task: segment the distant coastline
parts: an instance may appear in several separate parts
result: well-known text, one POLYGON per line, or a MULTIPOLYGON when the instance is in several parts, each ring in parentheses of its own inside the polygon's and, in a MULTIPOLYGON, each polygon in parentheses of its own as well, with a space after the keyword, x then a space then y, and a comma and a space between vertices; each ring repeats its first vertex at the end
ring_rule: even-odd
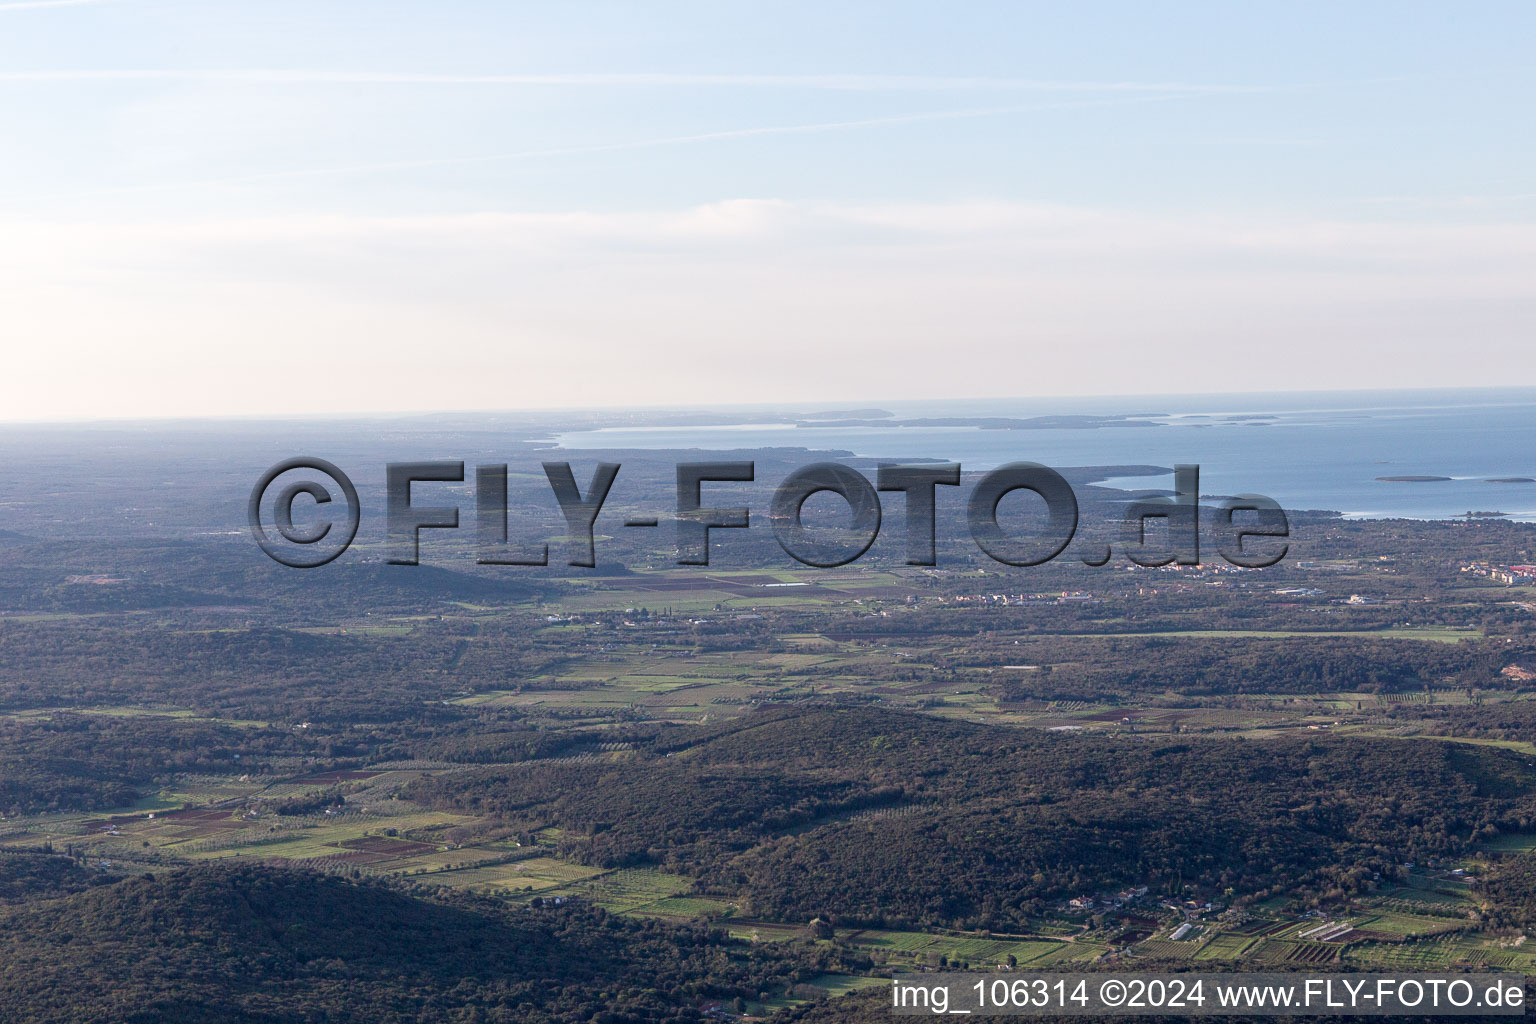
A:
MULTIPOLYGON (((824 405, 802 411, 770 408, 635 412, 616 420, 561 424, 544 436, 574 454, 623 460, 625 450, 708 451, 784 450, 787 445, 839 460, 959 462, 970 473, 1022 460, 1057 467, 1083 467, 1199 465, 1201 494, 1236 495, 1251 491, 1270 495, 1287 509, 1337 509, 1345 518, 1463 520, 1468 510, 1498 509, 1501 519, 1536 522, 1536 457, 1523 442, 1536 426, 1536 390, 1485 392, 1448 391, 1375 393, 953 401, 883 403, 878 407, 824 405), (1503 485, 1496 501, 1489 497, 1491 484, 1503 485)), ((1093 481, 1096 486, 1132 493, 1165 492, 1172 480, 1140 469, 1093 481)))

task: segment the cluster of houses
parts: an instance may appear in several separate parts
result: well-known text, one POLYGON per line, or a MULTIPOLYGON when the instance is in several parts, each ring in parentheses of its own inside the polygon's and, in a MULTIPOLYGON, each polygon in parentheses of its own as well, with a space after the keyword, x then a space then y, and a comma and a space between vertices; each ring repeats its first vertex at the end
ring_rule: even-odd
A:
POLYGON ((995 605, 1030 605, 1087 603, 1095 601, 1092 593, 1081 591, 1066 591, 1058 593, 959 595, 939 598, 941 603, 995 605))
MULTIPOLYGON (((1327 591, 1322 589, 1302 586, 1289 586, 1272 590, 1273 594, 1284 597, 1307 597, 1311 598, 1327 596, 1327 591)), ((1380 598, 1355 593, 1344 599, 1335 599, 1335 603, 1342 603, 1354 606, 1375 605, 1383 603, 1380 598)))
POLYGON ((1222 906, 1209 901, 1202 901, 1195 899, 1170 899, 1162 902, 1163 907, 1183 914, 1190 919, 1194 919, 1205 913, 1222 908, 1222 906))
POLYGON ((1157 572, 1174 574, 1186 579, 1206 579, 1226 575, 1235 575, 1256 571, 1243 567, 1205 562, 1192 565, 1181 564, 1175 561, 1161 566, 1141 566, 1133 564, 1123 567, 1127 572, 1157 572))
MULTIPOLYGON (((1068 913, 1081 914, 1118 910, 1146 899, 1149 891, 1147 885, 1124 889, 1114 894, 1082 895, 1069 899, 1062 909, 1068 913)), ((1182 921, 1169 937, 1178 940, 1189 934, 1194 924, 1206 914, 1223 909, 1224 905, 1196 899, 1165 898, 1158 901, 1159 906, 1180 915, 1182 921)))
POLYGON ((1481 561, 1461 565, 1461 572, 1475 577, 1486 578, 1494 582, 1512 586, 1521 586, 1536 585, 1536 565, 1520 565, 1500 566, 1481 561))
POLYGON ((1117 909, 1140 900, 1148 895, 1148 886, 1139 886, 1122 890, 1115 894, 1085 895, 1074 897, 1067 902, 1066 909, 1074 913, 1085 913, 1100 909, 1117 909))

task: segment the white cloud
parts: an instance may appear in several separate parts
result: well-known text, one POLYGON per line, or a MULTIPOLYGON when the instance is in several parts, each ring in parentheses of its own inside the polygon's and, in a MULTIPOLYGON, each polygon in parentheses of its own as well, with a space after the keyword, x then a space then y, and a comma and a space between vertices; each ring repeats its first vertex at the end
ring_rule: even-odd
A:
MULTIPOLYGON (((208 179, 157 181, 151 184, 107 187, 89 191, 93 195, 187 190, 204 187, 337 176, 376 176, 394 172, 652 149, 766 136, 825 134, 866 127, 985 118, 1024 113, 1155 102, 1176 98, 1172 95, 1140 95, 991 107, 914 112, 864 118, 750 127, 580 145, 533 148, 503 152, 445 156, 247 173, 208 179)), ((237 144, 257 148, 262 126, 294 133, 296 117, 290 107, 273 108, 265 104, 239 108, 239 115, 231 116, 228 100, 207 98, 189 103, 184 98, 174 102, 175 114, 169 117, 164 101, 150 106, 151 117, 136 117, 123 132, 121 148, 149 166, 167 162, 167 153, 187 158, 199 148, 207 149, 211 135, 223 141, 228 149, 237 144)), ((309 129, 317 135, 332 129, 318 120, 309 129)))
POLYGON ((7 416, 24 418, 544 406, 1474 384, 1536 384, 1528 326, 1536 317, 1536 225, 1339 222, 1204 216, 1183 219, 1020 203, 843 205, 740 199, 681 210, 398 217, 320 217, 116 225, 20 222, 0 225, 0 301, 7 338, 19 339, 0 390, 7 416))

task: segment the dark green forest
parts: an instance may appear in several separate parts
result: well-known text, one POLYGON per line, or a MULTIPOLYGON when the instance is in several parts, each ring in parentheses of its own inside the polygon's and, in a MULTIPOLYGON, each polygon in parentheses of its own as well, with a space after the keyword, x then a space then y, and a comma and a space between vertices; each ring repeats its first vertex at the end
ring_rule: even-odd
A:
POLYGON ((838 963, 835 955, 787 946, 747 946, 715 930, 630 920, 590 907, 519 907, 441 890, 356 882, 284 869, 245 866, 189 869, 164 877, 144 875, 21 906, 0 907, 0 998, 8 1020, 163 1022, 464 1022, 684 1022, 705 1020, 700 1006, 787 988, 838 963))
POLYGON ((1528 757, 1494 749, 1385 740, 1213 740, 1117 742, 946 722, 914 714, 858 708, 760 711, 723 730, 701 730, 696 742, 664 732, 658 754, 617 767, 555 764, 467 772, 420 783, 409 794, 430 804, 501 816, 530 828, 553 825, 564 829, 563 854, 604 866, 654 864, 750 893, 752 913, 800 921, 822 914, 860 925, 1016 929, 1054 897, 1133 882, 1175 892, 1192 883, 1252 900, 1283 892, 1333 900, 1397 876, 1402 862, 1463 852, 1480 839, 1536 823, 1536 767, 1528 757))

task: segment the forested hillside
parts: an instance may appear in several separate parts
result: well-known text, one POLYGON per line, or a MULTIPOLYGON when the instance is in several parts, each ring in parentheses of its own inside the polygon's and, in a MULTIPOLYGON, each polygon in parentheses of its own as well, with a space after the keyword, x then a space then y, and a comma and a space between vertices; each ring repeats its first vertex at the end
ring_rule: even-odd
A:
POLYGON ((309 1020, 374 1024, 471 1021, 535 1024, 573 1021, 638 1022, 703 1020, 703 1008, 715 1001, 785 989, 833 962, 790 946, 751 947, 710 929, 628 920, 591 907, 516 907, 446 891, 414 892, 382 883, 363 884, 290 870, 246 866, 190 869, 162 877, 139 877, 55 899, 0 909, 0 1002, 7 1020, 167 1022, 283 1022, 309 1020))
POLYGON ((1524 755, 1458 744, 1338 739, 1135 741, 1002 729, 879 709, 766 710, 719 729, 664 731, 638 759, 624 765, 542 763, 447 775, 417 783, 410 794, 429 803, 563 830, 562 852, 604 866, 655 864, 750 894, 752 912, 796 921, 831 912, 847 923, 983 928, 1014 927, 1064 893, 1137 882, 1164 889, 1195 883, 1251 900, 1286 890, 1334 899, 1396 876, 1403 862, 1463 852, 1476 840, 1536 821, 1536 771, 1524 755))

